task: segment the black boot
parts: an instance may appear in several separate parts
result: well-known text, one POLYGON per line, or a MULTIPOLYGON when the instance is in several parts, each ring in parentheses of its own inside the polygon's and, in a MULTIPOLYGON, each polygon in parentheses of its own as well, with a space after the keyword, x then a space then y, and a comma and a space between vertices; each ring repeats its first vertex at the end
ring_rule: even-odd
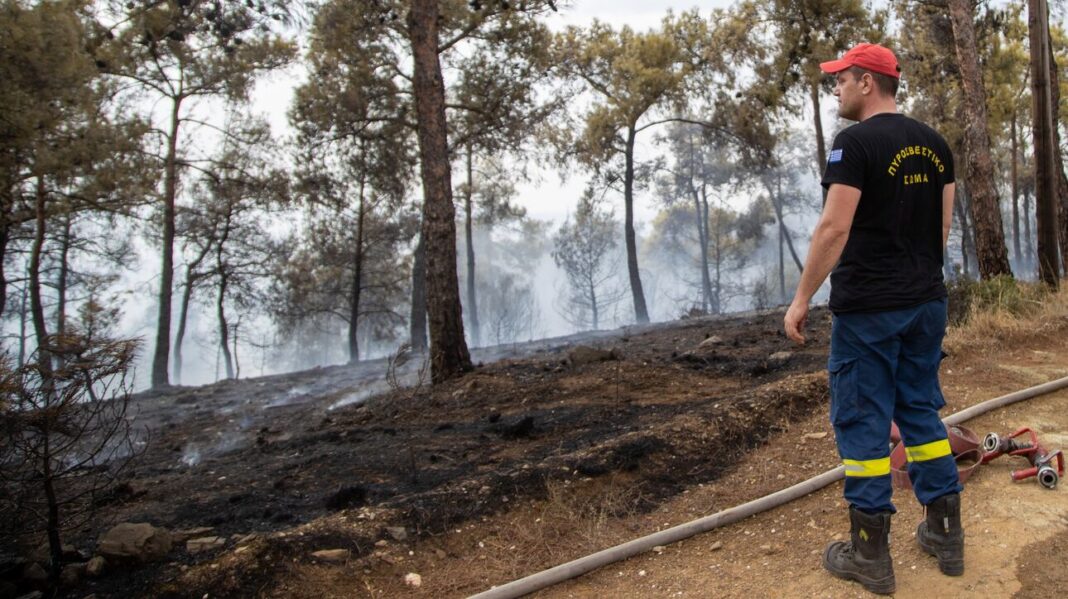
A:
POLYGON ((926 519, 919 524, 916 535, 917 541, 924 551, 937 557, 940 570, 944 575, 959 576, 964 573, 964 536, 960 516, 960 496, 956 492, 942 496, 925 507, 926 519))
POLYGON ((823 565, 831 574, 844 579, 858 581, 869 591, 878 594, 890 594, 895 591, 896 585, 888 546, 891 512, 884 512, 873 514, 867 514, 851 506, 850 508, 851 538, 849 542, 840 541, 832 542, 827 548, 823 557, 823 565))

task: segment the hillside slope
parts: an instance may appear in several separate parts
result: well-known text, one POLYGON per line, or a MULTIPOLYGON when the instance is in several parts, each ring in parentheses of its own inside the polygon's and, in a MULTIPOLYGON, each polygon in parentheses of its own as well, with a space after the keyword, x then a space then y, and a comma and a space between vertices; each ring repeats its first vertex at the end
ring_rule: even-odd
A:
MULTIPOLYGON (((395 389, 362 401, 382 381, 382 366, 362 365, 358 373, 345 367, 140 397, 142 420, 152 431, 150 448, 82 545, 115 521, 144 521, 173 530, 206 527, 225 542, 196 554, 178 546, 163 562, 135 568, 117 568, 70 591, 69 595, 183 597, 455 597, 468 595, 586 554, 762 496, 834 467, 838 461, 826 413, 827 312, 814 312, 809 345, 793 348, 781 334, 781 312, 717 319, 697 319, 600 335, 581 347, 572 340, 533 346, 526 355, 484 364, 472 374, 441 386, 395 389), (313 556, 320 550, 343 550, 337 563, 313 556)), ((864 594, 858 586, 831 579, 819 569, 819 550, 848 526, 839 483, 773 511, 599 571, 540 593, 550 597, 809 596, 851 597, 864 594)), ((965 491, 969 571, 962 579, 946 579, 913 545, 912 532, 921 512, 907 493, 898 493, 893 537, 900 596, 927 596, 931 589, 954 596, 1050 596, 1061 588, 1068 541, 1068 502, 1032 481, 1011 484, 1006 473, 1022 460, 1005 458, 980 469, 965 491)), ((1060 314, 1039 321, 951 337, 942 373, 949 413, 1001 394, 1068 374, 1068 318, 1060 314)), ((1031 425, 1053 447, 1068 446, 1068 393, 1062 392, 985 416, 967 425, 980 434, 1031 425)))

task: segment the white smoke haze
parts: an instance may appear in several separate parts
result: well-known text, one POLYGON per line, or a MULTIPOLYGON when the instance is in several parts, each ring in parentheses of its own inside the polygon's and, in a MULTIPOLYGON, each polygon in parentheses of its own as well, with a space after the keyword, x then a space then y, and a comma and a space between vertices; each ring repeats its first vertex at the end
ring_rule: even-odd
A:
MULTIPOLYGON (((507 354, 509 344, 561 337, 577 331, 560 299, 566 293, 567 279, 551 258, 551 238, 580 198, 590 173, 560 173, 548 164, 531 165, 529 179, 517 180, 515 202, 524 208, 533 226, 521 227, 514 223, 490 228, 476 223, 474 240, 481 335, 475 344, 467 312, 464 326, 472 347, 493 348, 478 355, 483 359, 507 354)), ((243 312, 229 305, 232 324, 239 323, 236 342, 232 341, 242 379, 347 363, 346 325, 337 319, 283 336, 267 312, 243 312)), ((140 353, 130 380, 138 391, 146 389, 155 342, 160 261, 155 221, 149 218, 111 232, 129 241, 133 257, 105 289, 106 301, 120 308, 114 334, 141 339, 140 353)), ((655 221, 663 207, 649 185, 635 194, 635 211, 640 273, 652 321, 675 320, 700 303, 700 272, 693 253, 672 252, 651 241, 655 221)), ((784 254, 785 294, 779 282, 778 223, 764 224, 762 240, 747 253, 745 263, 727 274, 722 312, 734 312, 789 302, 799 274, 788 251, 784 254)), ((811 124, 812 108, 805 104, 792 127, 798 133, 788 145, 785 160, 797 174, 793 191, 807 199, 784 216, 798 254, 804 260, 811 230, 818 218, 821 198, 811 124)), ((172 383, 191 386, 215 382, 223 375, 212 290, 197 292, 188 316, 181 377, 172 372, 172 383)), ((658 25, 668 7, 677 12, 691 8, 693 2, 582 1, 549 22, 557 30, 569 24, 588 25, 594 17, 618 27, 625 24, 641 30, 658 25)), ((282 141, 292 135, 286 115, 296 81, 306 79, 306 67, 299 62, 284 72, 276 73, 255 85, 253 112, 264 114, 282 141)), ((606 330, 634 324, 634 313, 620 223, 617 249, 611 259, 617 263, 615 277, 606 286, 623 294, 601 317, 599 329, 606 330)), ((386 335, 361 329, 359 340, 361 361, 382 360, 407 340, 407 326, 402 322, 386 335)), ((740 213, 764 193, 758 184, 748 181, 723 194, 721 206, 740 213)), ((226 438, 186 445, 180 462, 193 466, 212 453, 228 449, 226 438)), ((316 393, 314 386, 297 386, 263 404, 267 408, 284 408, 316 393)), ((334 400, 330 409, 358 403, 386 388, 370 384, 334 400)), ((849 124, 834 118, 835 100, 825 95, 821 106, 829 144, 834 132, 849 124)), ((301 221, 296 209, 281 218, 264 216, 265 226, 274 233, 292 229, 301 221)), ((466 301, 466 268, 462 227, 458 225, 457 264, 462 302, 466 301)), ((32 331, 21 329, 18 318, 7 318, 2 326, 9 339, 29 338, 27 352, 33 350, 32 331)), ((639 138, 637 161, 646 162, 663 153, 650 136, 639 138)), ((176 259, 172 344, 176 333, 184 262, 176 259)), ((197 107, 197 115, 220 123, 226 110, 220 103, 207 102, 197 107)), ((211 133, 198 134, 197 155, 210 155, 216 144, 211 133)), ((951 261, 960 263, 961 238, 955 221, 950 241, 951 261)), ((619 220, 624 209, 621 194, 610 192, 604 198, 619 220)), ((105 270, 103 264, 74 263, 79 271, 105 270)), ((71 297, 68 312, 73 315, 86 296, 71 297)), ((702 12, 730 2, 701 3, 702 12)), ((397 304, 393 309, 406 317, 409 307, 397 304)), ((1018 269, 1022 277, 1034 276, 1034 269, 1018 269)), ((418 193, 420 182, 411 180, 409 188, 418 193)), ((815 300, 826 300, 826 284, 815 300)), ((453 182, 461 182, 459 166, 453 182)))
MULTIPOLYGON (((486 347, 562 336, 577 332, 566 317, 560 300, 567 284, 563 273, 554 263, 549 252, 550 237, 560 222, 542 221, 540 240, 524 236, 527 231, 507 227, 475 229, 476 271, 479 283, 479 310, 483 328, 480 346, 486 347), (489 316, 505 312, 523 301, 529 306, 529 316, 499 337, 492 333, 489 316), (495 296, 486 290, 506 277, 523 293, 495 296)), ((281 338, 267 314, 232 314, 242 320, 235 349, 241 378, 265 376, 347 362, 345 331, 341 322, 327 330, 303 331, 296 338, 281 338)), ((138 257, 135 270, 126 271, 111 287, 112 297, 122 307, 115 331, 121 336, 140 337, 142 345, 131 381, 137 391, 148 388, 148 372, 155 340, 156 288, 158 281, 158 249, 137 236, 131 238, 138 257)), ((700 299, 698 265, 688 256, 667 254, 648 244, 649 221, 636 222, 642 280, 652 321, 676 320, 700 299)), ((202 292, 194 300, 188 316, 181 379, 172 375, 172 382, 193 386, 216 382, 221 375, 217 325, 210 292, 202 292)), ((752 286, 760 279, 775 279, 777 256, 773 225, 767 225, 763 242, 754 251, 746 267, 731 274, 730 283, 741 291, 731 295, 723 307, 726 312, 752 309, 752 286)), ((602 316, 600 329, 612 329, 634 323, 633 312, 620 225, 619 241, 611 259, 618 265, 610 286, 623 292, 619 301, 602 316)), ((394 339, 372 339, 365 334, 360 338, 362 360, 373 360, 390 355, 406 337, 406 327, 399 327, 394 339)), ((808 232, 818 216, 815 210, 787 218, 799 254, 805 255, 808 232)), ((294 387, 285 398, 275 398, 266 405, 274 408, 297 402, 310 391, 304 387, 294 387)), ((184 450, 183 461, 196 463, 204 453, 219 451, 223 446, 206 449, 194 444, 184 450)), ((381 388, 357 392, 336 401, 332 408, 358 403, 381 388)), ((462 235, 458 244, 458 275, 463 290, 466 278, 462 235)), ((796 269, 787 255, 787 289, 796 284, 796 269)), ((749 197, 738 195, 727 200, 731 205, 744 206, 749 197)), ((640 194, 636 201, 640 205, 655 205, 648 194, 640 194)), ((809 180, 810 194, 818 198, 818 184, 809 180)), ((621 205, 621 199, 608 197, 607 202, 621 205)), ((178 315, 176 305, 173 321, 176 328, 178 315)), ((398 312, 406 313, 406 306, 397 306, 398 312)))
MULTIPOLYGON (((375 384, 369 384, 358 391, 346 394, 336 401, 328 406, 327 410, 331 411, 348 406, 359 405, 371 397, 389 390, 389 385, 383 382, 375 384)), ((400 380, 401 384, 410 385, 415 382, 415 375, 400 380)))

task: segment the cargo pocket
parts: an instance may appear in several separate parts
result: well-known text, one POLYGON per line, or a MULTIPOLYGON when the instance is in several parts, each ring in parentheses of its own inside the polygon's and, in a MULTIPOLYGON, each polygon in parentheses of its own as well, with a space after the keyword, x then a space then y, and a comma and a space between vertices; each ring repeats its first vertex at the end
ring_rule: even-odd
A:
POLYGON ((831 393, 831 405, 830 414, 831 422, 835 425, 844 425, 854 421, 858 418, 858 409, 857 358, 832 358, 828 365, 831 393))
POLYGON ((940 351, 939 364, 936 368, 936 375, 934 381, 933 389, 931 395, 933 406, 936 411, 941 410, 946 404, 943 393, 942 394, 938 373, 940 369, 940 364, 949 355, 944 351, 940 351))

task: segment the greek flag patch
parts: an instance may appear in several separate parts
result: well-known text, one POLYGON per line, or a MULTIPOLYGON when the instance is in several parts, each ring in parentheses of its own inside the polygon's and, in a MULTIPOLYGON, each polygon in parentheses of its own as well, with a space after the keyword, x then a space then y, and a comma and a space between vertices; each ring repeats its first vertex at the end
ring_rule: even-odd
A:
POLYGON ((828 160, 828 164, 840 162, 843 157, 843 149, 833 149, 829 155, 828 160))

